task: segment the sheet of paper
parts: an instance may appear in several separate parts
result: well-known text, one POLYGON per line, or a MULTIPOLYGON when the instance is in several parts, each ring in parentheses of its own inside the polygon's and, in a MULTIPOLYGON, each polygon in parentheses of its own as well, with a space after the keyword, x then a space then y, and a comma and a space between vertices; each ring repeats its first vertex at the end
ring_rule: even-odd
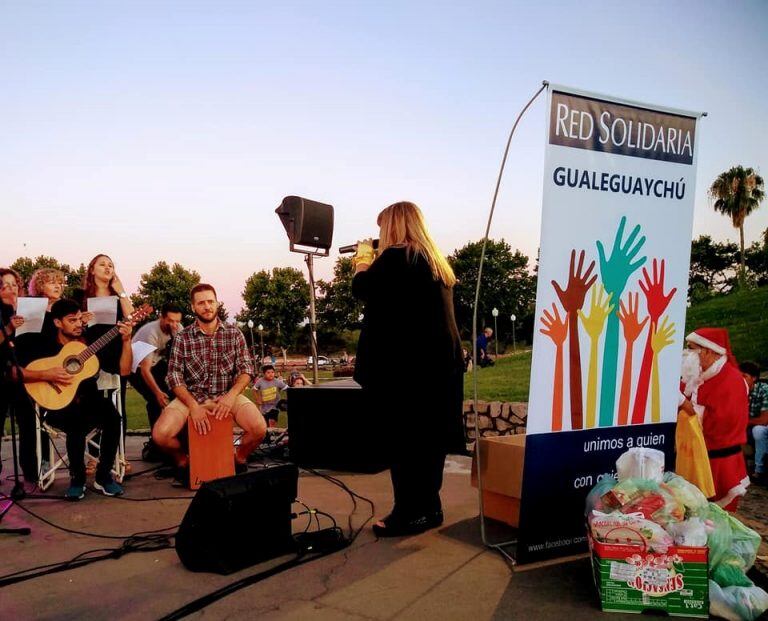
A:
POLYGON ((16 314, 25 318, 24 324, 15 331, 17 336, 27 333, 40 333, 42 328, 48 303, 47 297, 19 297, 18 301, 16 314))
POLYGON ((132 343, 132 352, 133 356, 132 363, 132 372, 136 373, 139 365, 144 359, 148 355, 154 351, 156 347, 140 340, 132 343))
POLYGON ((104 297, 92 297, 87 299, 87 310, 95 315, 88 324, 90 326, 97 324, 104 324, 115 325, 117 322, 117 307, 119 299, 117 296, 108 296, 104 297))

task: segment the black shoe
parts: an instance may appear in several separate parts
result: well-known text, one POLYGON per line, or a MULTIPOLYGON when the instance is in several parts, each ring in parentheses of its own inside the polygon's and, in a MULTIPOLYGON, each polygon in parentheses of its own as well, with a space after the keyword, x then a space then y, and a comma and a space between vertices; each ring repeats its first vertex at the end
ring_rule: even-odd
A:
POLYGON ((384 527, 377 524, 373 524, 373 531, 379 537, 394 537, 418 534, 442 525, 444 518, 442 510, 411 518, 400 518, 393 514, 391 514, 382 520, 384 527))
POLYGON ((173 487, 186 488, 190 488, 190 471, 188 466, 186 467, 177 467, 176 472, 172 485, 173 487))

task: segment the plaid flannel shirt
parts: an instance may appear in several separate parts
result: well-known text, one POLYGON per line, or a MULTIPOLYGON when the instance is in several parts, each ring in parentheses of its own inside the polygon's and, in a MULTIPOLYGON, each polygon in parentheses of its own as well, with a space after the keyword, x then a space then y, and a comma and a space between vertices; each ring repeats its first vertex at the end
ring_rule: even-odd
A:
POLYGON ((764 411, 768 411, 768 386, 765 382, 757 381, 750 392, 749 397, 750 417, 753 418, 758 417, 764 411))
POLYGON ((213 335, 207 335, 200 328, 196 322, 182 330, 174 339, 168 364, 167 382, 170 389, 183 385, 199 403, 226 393, 232 386, 237 377, 245 373, 255 378, 254 366, 243 335, 238 328, 219 321, 217 328, 213 335))

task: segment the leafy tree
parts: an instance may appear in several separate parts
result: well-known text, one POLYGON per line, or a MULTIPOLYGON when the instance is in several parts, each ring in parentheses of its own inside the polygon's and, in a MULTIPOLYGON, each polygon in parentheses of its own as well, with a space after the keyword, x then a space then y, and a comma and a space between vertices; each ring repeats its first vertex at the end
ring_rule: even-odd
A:
POLYGON ((17 270, 27 284, 35 271, 42 268, 49 268, 61 270, 65 275, 65 285, 63 297, 71 297, 75 289, 81 286, 86 270, 86 266, 81 263, 78 269, 74 269, 67 264, 61 263, 53 257, 41 255, 34 259, 27 257, 19 257, 11 266, 11 268, 17 270))
POLYGON ((744 222, 747 216, 758 208, 764 197, 764 179, 751 168, 745 168, 740 165, 732 168, 720 174, 712 184, 709 190, 710 197, 714 200, 714 209, 724 215, 730 217, 734 227, 739 229, 740 237, 740 264, 739 281, 743 285, 746 279, 744 233, 744 222))
POLYGON ((185 317, 188 321, 193 315, 190 303, 190 289, 200 282, 200 276, 196 271, 187 269, 177 262, 170 266, 164 261, 160 261, 153 266, 148 273, 142 274, 138 290, 132 297, 132 301, 135 307, 145 303, 151 304, 158 312, 164 303, 175 303, 182 309, 185 317))
POLYGON ((255 272, 247 279, 242 296, 246 306, 235 318, 244 324, 250 319, 256 324, 262 323, 268 331, 273 333, 278 345, 284 349, 293 346, 300 324, 307 318, 309 301, 309 285, 301 271, 290 267, 255 272))
POLYGON ((753 243, 746 251, 745 261, 754 284, 758 286, 768 285, 768 228, 763 233, 761 241, 753 243))
MULTIPOLYGON (((487 245, 478 308, 478 330, 494 324, 491 311, 495 306, 499 311, 498 324, 500 333, 511 333, 511 314, 517 315, 517 328, 521 337, 529 337, 535 308, 536 278, 529 270, 529 258, 518 250, 513 251, 508 243, 503 240, 489 240, 487 245)), ((454 300, 457 322, 464 338, 471 336, 474 299, 482 245, 480 241, 468 243, 448 257, 458 280, 454 288, 454 300)))
POLYGON ((363 304, 352 296, 352 281, 354 274, 354 267, 351 257, 339 257, 334 267, 333 280, 329 282, 322 280, 318 281, 318 288, 321 296, 317 302, 317 310, 319 329, 328 332, 341 332, 345 330, 352 330, 359 327, 359 317, 362 312, 363 304))
POLYGON ((692 302, 697 302, 720 293, 725 293, 733 287, 735 280, 736 267, 738 259, 738 246, 733 242, 715 243, 709 235, 703 235, 692 241, 689 283, 689 297, 692 302))

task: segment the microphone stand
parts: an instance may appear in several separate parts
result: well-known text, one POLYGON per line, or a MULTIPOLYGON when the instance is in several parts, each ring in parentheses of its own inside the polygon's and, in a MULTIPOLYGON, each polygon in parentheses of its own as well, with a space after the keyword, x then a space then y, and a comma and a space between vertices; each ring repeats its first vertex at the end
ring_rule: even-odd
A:
MULTIPOLYGON (((16 415, 15 394, 11 394, 8 410, 10 419, 11 435, 12 457, 15 483, 8 498, 8 503, 0 512, 0 523, 14 504, 26 496, 26 492, 19 476, 19 470, 17 454, 16 429, 16 415)), ((10 376, 6 378, 11 386, 18 381, 22 381, 23 375, 16 354, 13 336, 8 336, 5 330, 5 324, 0 315, 0 327, 7 342, 0 345, 7 348, 12 367, 4 370, 10 376), (14 377, 14 370, 17 377, 14 377)), ((20 528, 0 528, 0 534, 30 535, 32 530, 28 527, 20 528)))

